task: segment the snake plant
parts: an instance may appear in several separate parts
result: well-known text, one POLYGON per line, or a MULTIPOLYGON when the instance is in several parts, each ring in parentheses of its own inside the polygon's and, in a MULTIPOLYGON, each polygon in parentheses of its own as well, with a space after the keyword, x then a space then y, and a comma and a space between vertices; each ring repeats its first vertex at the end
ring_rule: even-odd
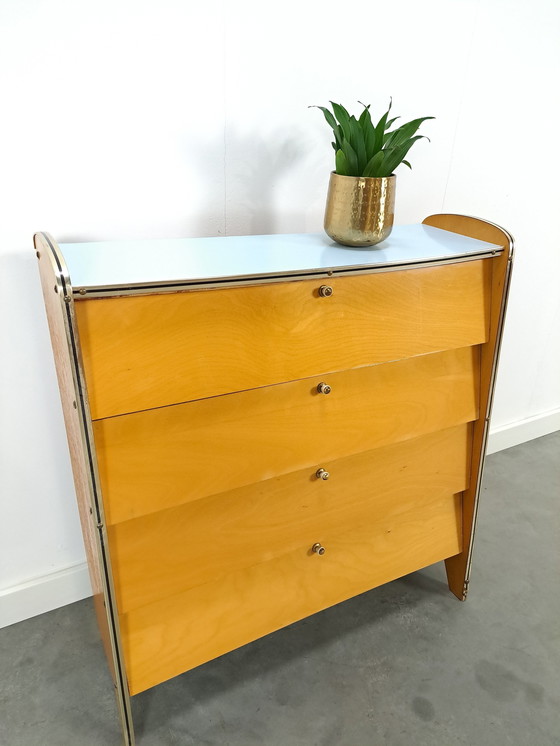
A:
POLYGON ((434 117, 424 117, 413 120, 391 130, 392 126, 399 117, 389 118, 392 103, 392 99, 389 108, 375 125, 371 119, 370 105, 361 104, 364 108, 358 119, 339 104, 330 101, 333 111, 321 106, 313 107, 321 109, 327 122, 333 130, 335 139, 332 144, 335 151, 335 172, 340 175, 366 177, 386 177, 392 175, 395 169, 402 163, 411 168, 410 163, 404 159, 413 144, 424 136, 415 134, 423 122, 434 117))

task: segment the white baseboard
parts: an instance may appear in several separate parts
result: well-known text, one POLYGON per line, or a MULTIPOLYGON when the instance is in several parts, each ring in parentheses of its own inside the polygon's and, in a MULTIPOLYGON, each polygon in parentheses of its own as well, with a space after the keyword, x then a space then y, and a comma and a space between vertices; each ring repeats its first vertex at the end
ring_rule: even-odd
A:
MULTIPOLYGON (((83 562, 47 575, 41 576, 23 584, 0 591, 0 628, 4 627, 90 596, 91 590, 87 564, 83 562)), ((560 429, 560 409, 502 426, 490 429, 487 453, 491 454, 556 431, 560 429)))
POLYGON ((86 561, 82 562, 49 574, 37 577, 27 582, 0 591, 0 628, 13 624, 93 595, 86 561))
POLYGON ((560 409, 555 409, 529 418, 505 425, 492 428, 491 426, 488 441, 487 454, 491 454, 549 434, 556 431, 560 430, 560 409))

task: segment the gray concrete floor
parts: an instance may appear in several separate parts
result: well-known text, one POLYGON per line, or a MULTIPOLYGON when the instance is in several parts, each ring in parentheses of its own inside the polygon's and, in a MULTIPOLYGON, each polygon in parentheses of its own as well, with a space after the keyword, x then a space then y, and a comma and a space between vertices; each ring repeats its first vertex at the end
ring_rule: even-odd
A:
MULTIPOLYGON (((320 613, 133 698, 133 708, 138 746, 410 746, 546 746, 560 743, 560 583, 559 562, 560 432, 493 455, 487 460, 469 601, 459 602, 447 591, 443 564, 438 564, 320 613)), ((92 603, 89 599, 0 630, 0 745, 8 746, 120 746, 121 738, 111 685, 95 625, 92 603)))

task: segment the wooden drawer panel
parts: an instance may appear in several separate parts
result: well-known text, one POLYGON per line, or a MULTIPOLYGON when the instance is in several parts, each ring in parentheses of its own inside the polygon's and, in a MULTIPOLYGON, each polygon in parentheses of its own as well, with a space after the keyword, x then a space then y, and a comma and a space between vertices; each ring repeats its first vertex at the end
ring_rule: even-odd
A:
POLYGON ((487 259, 451 265, 359 276, 335 277, 328 281, 335 291, 331 298, 318 297, 319 279, 202 291, 79 301, 75 306, 92 415, 94 419, 303 378, 325 371, 334 371, 486 342, 488 330, 488 299, 491 264, 487 259))
POLYGON ((330 535, 363 522, 371 523, 409 511, 415 507, 467 489, 470 425, 461 426, 324 464, 330 475, 328 482, 317 479, 313 470, 308 469, 218 495, 109 527, 109 539, 119 611, 126 612, 209 581, 235 570, 268 560, 302 546, 314 536, 330 535))
POLYGON ((183 593, 120 616, 126 665, 131 693, 135 694, 275 630, 341 601, 461 551, 461 495, 450 496, 420 506, 396 517, 387 517, 368 525, 362 524, 343 534, 311 535, 305 546, 279 558, 231 573, 215 582, 195 587, 183 593), (322 557, 310 553, 309 545, 318 540, 327 548, 322 557))
POLYGON ((478 414, 479 348, 464 348, 387 364, 351 370, 324 377, 333 389, 329 395, 317 394, 318 378, 280 385, 94 422, 94 433, 107 522, 111 524, 305 468, 316 467, 324 462, 475 420, 478 414))

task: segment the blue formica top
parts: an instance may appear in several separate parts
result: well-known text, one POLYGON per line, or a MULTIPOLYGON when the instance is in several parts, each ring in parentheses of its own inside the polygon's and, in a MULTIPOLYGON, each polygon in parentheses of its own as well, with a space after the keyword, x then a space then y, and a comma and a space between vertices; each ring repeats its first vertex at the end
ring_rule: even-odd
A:
POLYGON ((376 246, 364 248, 351 248, 335 244, 325 233, 173 239, 134 240, 74 243, 63 243, 59 245, 68 269, 73 289, 112 289, 228 281, 250 278, 272 278, 379 269, 392 266, 466 259, 491 254, 502 247, 422 224, 395 227, 387 239, 376 246))

